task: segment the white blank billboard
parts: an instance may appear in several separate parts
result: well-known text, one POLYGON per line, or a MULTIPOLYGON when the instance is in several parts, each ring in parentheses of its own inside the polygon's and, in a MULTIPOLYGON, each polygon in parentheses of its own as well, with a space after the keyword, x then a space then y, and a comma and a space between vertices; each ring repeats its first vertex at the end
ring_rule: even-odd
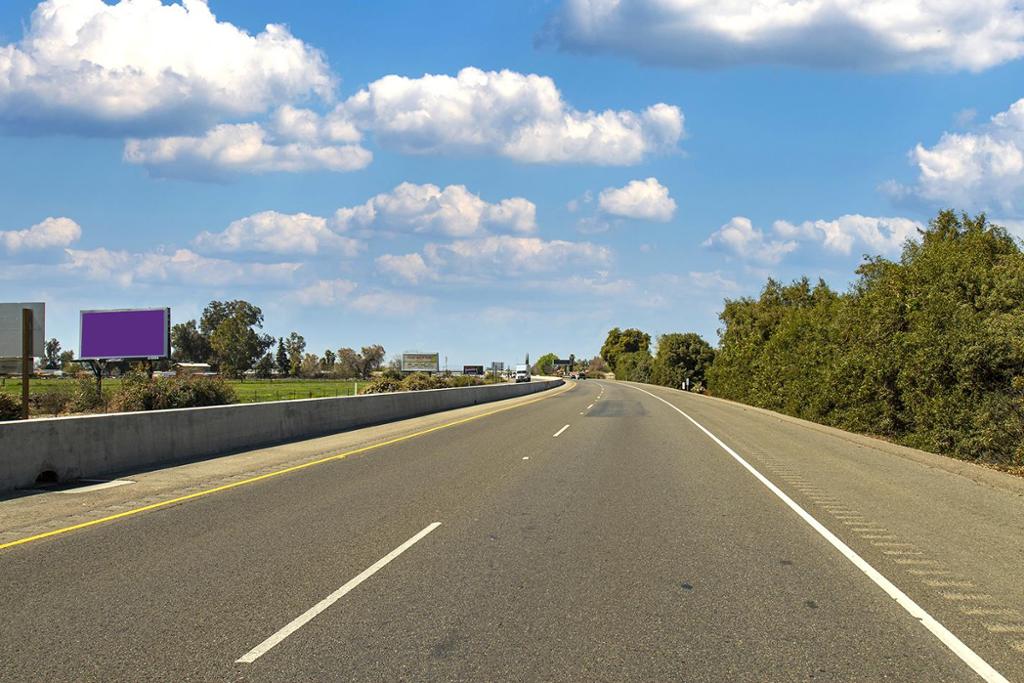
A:
POLYGON ((22 354, 22 309, 27 308, 33 309, 33 357, 40 357, 44 356, 45 334, 45 304, 40 301, 30 303, 0 303, 0 358, 20 358, 22 354))

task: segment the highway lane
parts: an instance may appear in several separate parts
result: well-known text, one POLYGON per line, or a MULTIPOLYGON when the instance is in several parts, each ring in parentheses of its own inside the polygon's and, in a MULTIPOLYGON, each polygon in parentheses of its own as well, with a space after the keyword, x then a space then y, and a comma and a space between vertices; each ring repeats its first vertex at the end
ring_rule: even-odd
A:
POLYGON ((797 680, 978 680, 968 667, 715 444, 666 405, 623 384, 587 381, 565 394, 360 455, 112 523, 0 552, 0 656, 3 678, 66 680, 576 679, 797 680), (235 661, 422 530, 437 521, 441 525, 252 663, 235 661))

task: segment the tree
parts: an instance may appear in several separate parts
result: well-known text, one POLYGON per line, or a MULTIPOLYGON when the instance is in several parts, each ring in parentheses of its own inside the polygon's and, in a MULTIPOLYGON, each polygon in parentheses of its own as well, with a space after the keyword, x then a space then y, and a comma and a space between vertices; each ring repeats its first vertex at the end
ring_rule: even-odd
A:
POLYGON ((587 373, 598 374, 603 374, 611 371, 609 366, 605 360, 600 356, 593 356, 586 366, 587 373))
POLYGON ((615 379, 644 383, 650 383, 653 360, 648 350, 642 350, 618 354, 615 370, 615 379))
POLYGON ((606 340, 601 349, 601 356, 613 370, 617 372, 617 359, 623 354, 643 351, 649 354, 650 342, 650 335, 634 328, 622 330, 617 327, 609 331, 606 340))
POLYGON ((652 365, 651 383, 682 389, 686 380, 689 380, 691 385, 704 385, 706 372, 713 364, 715 353, 710 344, 696 333, 675 333, 662 335, 658 339, 657 352, 652 365))
POLYGON ((321 371, 321 367, 320 358, 314 353, 308 353, 303 355, 300 365, 299 376, 306 378, 313 378, 318 377, 321 371))
POLYGON ((74 363, 75 359, 74 351, 70 350, 65 350, 60 353, 59 358, 59 362, 60 368, 66 371, 74 363))
POLYGON ((285 348, 288 356, 289 366, 289 373, 293 376, 299 376, 304 353, 306 348, 306 343, 303 336, 293 331, 285 341, 285 348))
POLYGON ((364 378, 369 378, 373 372, 379 370, 385 357, 385 351, 384 347, 379 345, 366 346, 362 347, 360 356, 361 364, 361 376, 364 378))
POLYGON ((44 349, 43 367, 46 369, 55 370, 60 368, 60 358, 61 346, 59 342, 56 338, 52 338, 44 343, 44 349))
POLYGON ((321 368, 327 372, 332 372, 334 369, 336 358, 334 352, 330 349, 326 349, 321 360, 321 368))
POLYGON ((277 371, 283 375, 288 375, 290 371, 290 364, 287 351, 285 347, 283 338, 279 338, 275 359, 275 364, 277 371))
POLYGON ((973 460, 1019 466, 1024 463, 1024 331, 1024 252, 1005 229, 990 224, 983 214, 974 217, 943 210, 916 239, 905 243, 899 261, 869 256, 857 270, 859 278, 848 291, 839 295, 822 282, 813 285, 806 277, 787 285, 769 279, 759 298, 728 299, 722 312, 719 351, 707 376, 711 393, 847 429, 888 437, 903 444, 973 460))
POLYGON ((338 373, 341 377, 348 378, 362 378, 362 364, 360 355, 353 349, 347 347, 343 347, 338 350, 337 354, 336 365, 338 373))
POLYGON ((274 369, 274 357, 269 353, 267 353, 261 357, 255 367, 255 376, 260 379, 268 379, 272 377, 274 369))
POLYGON ((179 362, 187 362, 204 363, 209 361, 212 351, 209 338, 200 331, 195 320, 191 320, 187 322, 175 324, 171 329, 172 359, 179 362))
POLYGON ((544 375, 550 375, 554 370, 554 364, 557 359, 558 361, 558 355, 554 353, 547 353, 538 358, 531 371, 535 374, 544 375))
POLYGON ((259 334, 256 330, 262 328, 263 316, 259 308, 245 301, 238 300, 224 303, 216 301, 211 302, 204 311, 200 324, 200 330, 205 335, 209 335, 210 347, 212 351, 211 360, 216 363, 223 374, 232 377, 242 377, 273 345, 273 337, 259 334))

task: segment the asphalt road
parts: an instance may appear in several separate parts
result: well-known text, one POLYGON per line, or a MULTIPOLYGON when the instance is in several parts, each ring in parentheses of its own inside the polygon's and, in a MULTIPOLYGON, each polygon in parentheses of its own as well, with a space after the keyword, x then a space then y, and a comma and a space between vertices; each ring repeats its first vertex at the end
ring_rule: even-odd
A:
POLYGON ((929 681, 1024 680, 1024 500, 1012 487, 993 486, 855 438, 729 404, 662 389, 587 380, 558 395, 366 452, 182 503, 0 551, 0 679, 13 681, 444 680, 929 681), (685 412, 736 454, 731 454, 672 405, 685 412), (907 599, 895 600, 886 582, 907 599))

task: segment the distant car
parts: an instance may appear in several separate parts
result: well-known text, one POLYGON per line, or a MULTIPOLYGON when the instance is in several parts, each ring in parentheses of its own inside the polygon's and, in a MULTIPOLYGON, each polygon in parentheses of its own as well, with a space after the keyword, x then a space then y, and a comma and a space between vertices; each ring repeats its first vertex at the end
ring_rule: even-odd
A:
POLYGON ((577 373, 576 374, 576 378, 580 380, 584 380, 587 378, 586 373, 585 371, 581 371, 577 373))

